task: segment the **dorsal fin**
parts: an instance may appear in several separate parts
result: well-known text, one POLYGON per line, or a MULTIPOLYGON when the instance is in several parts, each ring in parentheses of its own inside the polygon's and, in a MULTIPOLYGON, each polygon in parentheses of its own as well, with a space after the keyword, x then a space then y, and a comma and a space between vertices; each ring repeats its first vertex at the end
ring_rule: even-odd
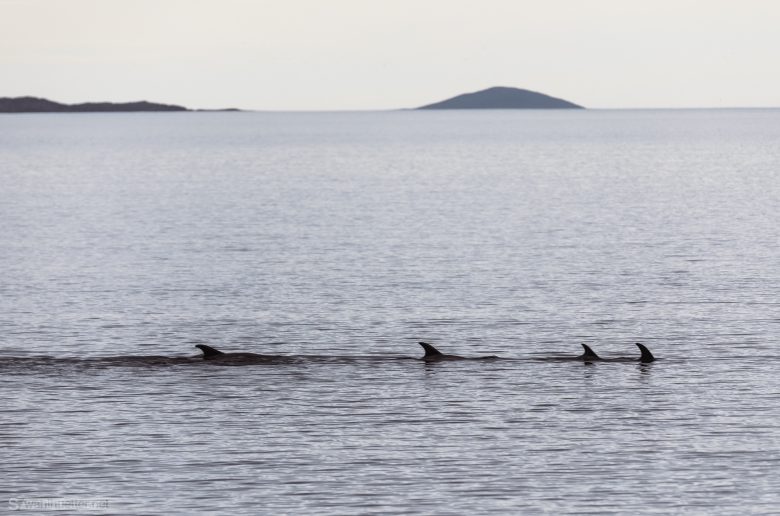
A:
POLYGON ((198 344, 198 345, 194 346, 198 348, 203 352, 203 358, 206 359, 221 355, 224 355, 224 353, 214 348, 207 345, 198 344))
POLYGON ((579 357, 585 360, 598 360, 599 356, 587 345, 583 343, 584 344, 581 344, 584 349, 584 354, 579 357))
POLYGON ((423 342, 419 342, 419 343, 423 348, 425 352, 425 357, 439 356, 443 354, 440 352, 430 344, 423 342))
POLYGON ((640 349, 641 353, 640 362, 646 363, 654 361, 655 359, 653 355, 647 347, 640 343, 636 343, 636 346, 640 349))

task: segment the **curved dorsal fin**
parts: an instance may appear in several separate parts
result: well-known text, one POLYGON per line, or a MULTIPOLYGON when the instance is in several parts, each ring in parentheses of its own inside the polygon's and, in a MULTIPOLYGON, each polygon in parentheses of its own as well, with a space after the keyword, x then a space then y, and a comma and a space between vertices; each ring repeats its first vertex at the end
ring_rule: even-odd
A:
POLYGON ((584 353, 581 357, 582 359, 587 360, 597 360, 600 358, 589 346, 585 344, 581 344, 584 349, 584 353))
POLYGON ((655 359, 653 355, 647 347, 640 343, 636 343, 636 345, 640 350, 641 354, 640 361, 641 362, 645 363, 654 361, 655 359))
POLYGON ((440 352, 430 344, 423 342, 419 342, 419 343, 423 348, 425 352, 425 357, 438 356, 443 354, 440 352))
POLYGON ((224 353, 214 348, 207 345, 198 344, 198 345, 194 346, 198 348, 203 352, 203 358, 206 359, 221 355, 225 354, 224 353))

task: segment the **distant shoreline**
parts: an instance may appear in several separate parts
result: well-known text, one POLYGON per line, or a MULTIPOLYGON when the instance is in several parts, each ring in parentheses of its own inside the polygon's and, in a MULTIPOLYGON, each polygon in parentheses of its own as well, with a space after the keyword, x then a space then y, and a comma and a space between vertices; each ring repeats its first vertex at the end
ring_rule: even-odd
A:
POLYGON ((144 101, 122 103, 106 102, 92 102, 72 104, 67 104, 36 97, 28 96, 24 97, 0 97, 0 113, 106 113, 129 112, 191 112, 214 111, 218 112, 231 111, 242 111, 236 108, 197 110, 190 109, 179 105, 156 103, 144 101))

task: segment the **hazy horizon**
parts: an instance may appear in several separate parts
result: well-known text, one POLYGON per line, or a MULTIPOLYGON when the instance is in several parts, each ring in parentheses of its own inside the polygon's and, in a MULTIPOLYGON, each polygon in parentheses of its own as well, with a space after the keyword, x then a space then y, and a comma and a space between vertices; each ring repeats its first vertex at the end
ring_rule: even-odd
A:
POLYGON ((780 107, 780 70, 773 66, 775 49, 780 47, 780 4, 765 0, 739 2, 683 0, 637 4, 611 0, 493 1, 479 5, 465 1, 383 2, 295 0, 283 3, 245 0, 199 1, 0 0, 0 65, 5 72, 0 97, 37 96, 64 103, 149 101, 205 109, 237 107, 245 110, 294 111, 386 110, 412 108, 494 86, 509 86, 540 92, 594 109, 637 108, 725 108, 780 107))

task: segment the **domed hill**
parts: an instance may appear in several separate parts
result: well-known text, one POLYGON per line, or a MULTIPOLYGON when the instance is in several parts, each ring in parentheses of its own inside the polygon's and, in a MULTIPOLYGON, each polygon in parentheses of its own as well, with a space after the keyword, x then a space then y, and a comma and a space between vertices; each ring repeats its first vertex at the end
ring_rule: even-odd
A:
POLYGON ((415 108, 420 110, 425 109, 584 109, 584 107, 565 100, 553 97, 540 93, 517 88, 505 87, 493 87, 481 91, 459 95, 443 101, 415 108))

